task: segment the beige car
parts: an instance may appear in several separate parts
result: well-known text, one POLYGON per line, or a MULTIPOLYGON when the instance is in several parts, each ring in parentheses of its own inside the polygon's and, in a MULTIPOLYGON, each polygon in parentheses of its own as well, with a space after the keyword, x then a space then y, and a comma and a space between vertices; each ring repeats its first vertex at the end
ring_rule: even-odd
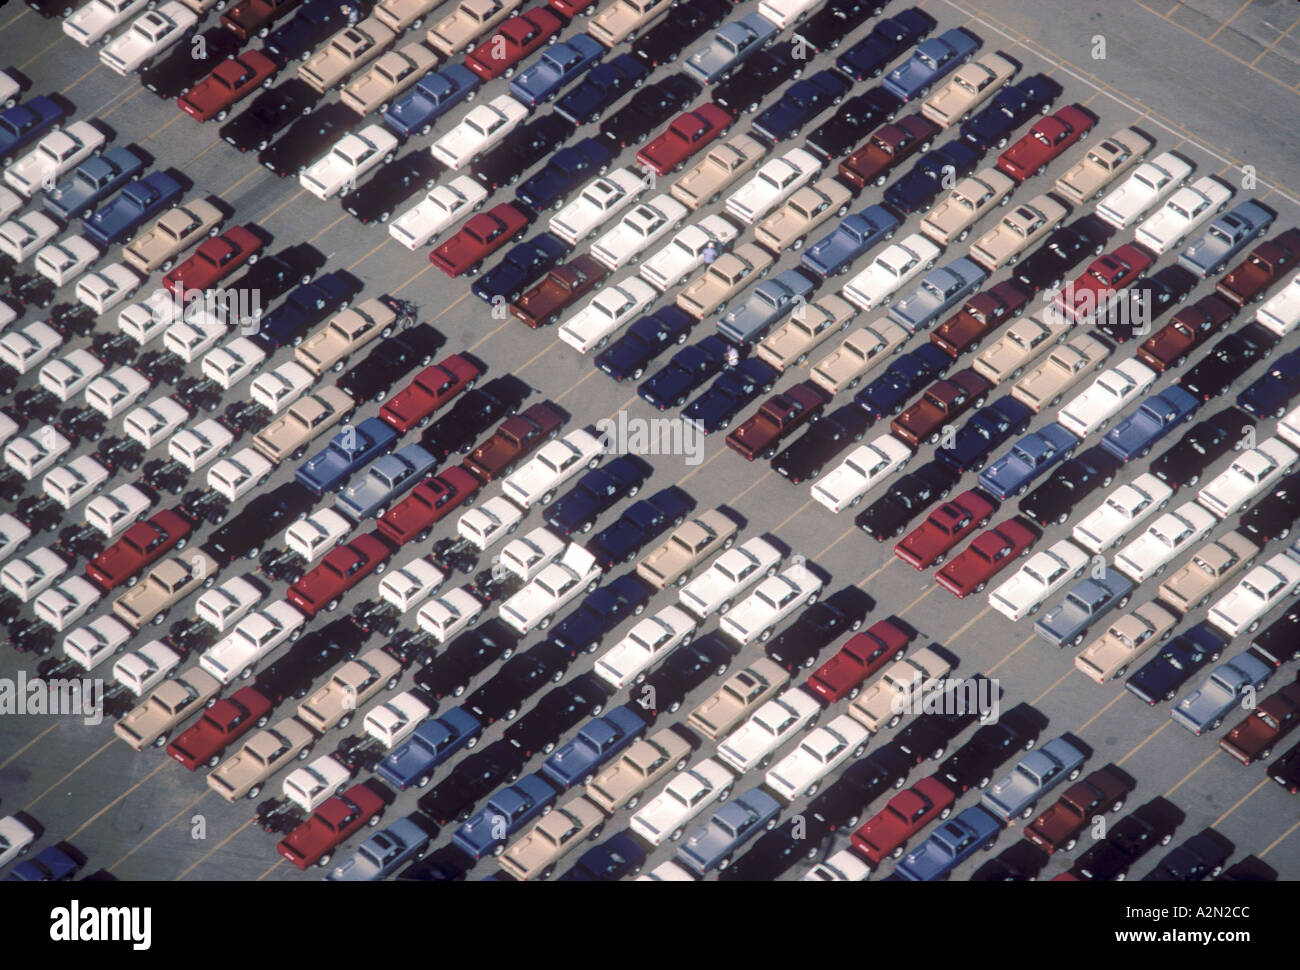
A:
POLYGON ((1196 550, 1189 562, 1163 582, 1158 589, 1158 598, 1184 613, 1205 605, 1212 594, 1221 587, 1235 574, 1253 563, 1260 549, 1250 538, 1238 531, 1232 531, 1196 550))
POLYGON ((755 166, 765 151, 763 145, 749 135, 739 134, 711 147, 703 159, 680 176, 670 188, 670 195, 693 210, 717 200, 722 192, 755 166))
POLYGON ((444 57, 451 57, 465 50, 478 38, 484 35, 506 19, 522 5, 522 0, 462 0, 456 10, 427 31, 426 43, 444 57))
POLYGON ((1045 360, 1019 380, 1011 390, 1012 396, 1036 412, 1059 404, 1064 394, 1081 381, 1088 372, 1101 369, 1111 348, 1088 333, 1079 333, 1050 352, 1045 360))
POLYGON ((790 673, 767 657, 760 657, 751 664, 727 679, 718 690, 692 711, 688 718, 688 726, 716 742, 728 734, 760 706, 781 691, 790 682, 790 673))
POLYGON ((445 2, 445 0, 382 0, 374 10, 373 16, 394 31, 400 33, 408 28, 417 29, 422 25, 426 17, 445 2))
POLYGON ((968 255, 991 272, 1005 265, 1013 265, 1024 252, 1053 229, 1067 215, 1067 209, 1050 195, 1044 194, 1014 208, 1003 216, 1001 221, 972 244, 968 255))
POLYGON ((399 318, 397 309, 382 299, 372 298, 357 306, 347 308, 334 315, 319 329, 295 348, 295 359, 317 377, 329 370, 342 371, 349 356, 380 337, 388 338, 397 327, 399 318))
POLYGON ((517 880, 547 879, 552 876, 560 861, 586 839, 594 841, 604 829, 604 814, 583 795, 577 795, 562 805, 547 813, 501 855, 500 864, 502 870, 517 880))
POLYGON ((1053 191, 1072 204, 1078 205, 1089 200, 1099 198, 1116 179, 1142 160, 1155 143, 1133 128, 1129 127, 1120 130, 1110 137, 1092 146, 1084 158, 1064 173, 1053 185, 1053 191))
POLYGON ((989 52, 977 59, 958 67, 949 80, 923 102, 920 113, 943 128, 965 120, 1016 74, 1019 67, 1000 52, 989 52))
POLYGON ((778 255, 787 249, 794 251, 802 249, 808 235, 833 216, 842 217, 848 212, 852 194, 837 178, 824 178, 811 185, 800 188, 775 211, 760 222, 755 231, 756 241, 778 255))
POLYGON ((811 370, 812 380, 833 394, 845 389, 854 389, 874 366, 887 357, 900 351, 909 334, 901 325, 882 317, 873 324, 857 329, 848 335, 835 350, 818 362, 811 370))
POLYGON ((622 808, 634 809, 640 801, 642 794, 668 774, 684 770, 689 761, 692 747, 670 726, 649 737, 637 740, 612 764, 603 769, 585 788, 586 797, 610 816, 622 808))
POLYGON ((239 751, 225 761, 207 776, 208 787, 232 804, 239 797, 257 798, 265 784, 279 769, 295 759, 304 761, 309 757, 316 736, 295 717, 290 716, 252 735, 239 751))
POLYGON ((396 39, 397 34, 377 18, 372 16, 333 35, 326 44, 298 68, 298 75, 308 86, 321 93, 344 84, 349 76, 378 56, 396 39))
POLYGON ((206 200, 197 198, 167 211, 148 229, 123 250, 123 262, 146 275, 158 269, 170 270, 178 255, 205 235, 216 236, 223 218, 222 212, 206 200))
POLYGON ((992 166, 959 181, 950 194, 923 218, 919 227, 922 234, 942 246, 966 239, 973 226, 986 214, 997 206, 1005 206, 1010 200, 1010 194, 1015 186, 1015 181, 992 166))
POLYGON ((636 569, 637 574, 657 589, 663 589, 670 585, 683 586, 690 577, 692 570, 715 552, 728 549, 733 545, 738 526, 731 516, 717 507, 691 519, 676 528, 665 541, 642 559, 636 569))
POLYGON ((638 32, 664 15, 674 4, 675 0, 615 0, 595 14, 587 31, 592 37, 611 48, 624 41, 633 39, 638 32))
POLYGON ((335 727, 345 728, 359 708, 382 689, 395 690, 400 680, 402 669, 400 664, 382 648, 375 648, 357 658, 344 664, 335 672, 330 681, 304 700, 298 707, 298 718, 319 735, 335 727))
POLYGON ((196 665, 159 685, 147 699, 120 719, 115 726, 115 734, 139 752, 151 744, 160 747, 165 745, 170 732, 193 714, 215 702, 222 684, 196 665))
POLYGON ((972 365, 975 370, 995 384, 1007 379, 1016 380, 1022 375, 1025 368, 1053 343, 1061 343, 1068 334, 1068 329, 1058 325, 1049 324, 1041 312, 1014 320, 1003 333, 1000 338, 981 352, 972 365))
POLYGON ((924 647, 889 665, 877 679, 863 690, 851 704, 847 713, 870 731, 874 733, 897 725, 904 717, 903 711, 931 692, 938 683, 952 669, 949 661, 929 647, 924 647))
POLYGON ((163 560, 140 581, 116 599, 113 606, 115 614, 132 629, 138 630, 147 623, 161 624, 165 619, 169 609, 198 587, 209 588, 215 583, 220 567, 216 560, 203 551, 197 550, 163 560))
POLYGON ((412 86, 423 76, 435 67, 438 59, 423 43, 414 42, 384 54, 362 74, 347 84, 340 97, 341 102, 362 115, 378 110, 383 111, 393 99, 412 86))
POLYGON ((355 409, 355 401, 335 384, 297 400, 282 417, 278 418, 255 436, 253 446, 268 459, 277 463, 287 458, 299 458, 305 453, 310 443, 352 414, 355 409))
POLYGON ((780 371, 784 371, 787 367, 805 364, 811 353, 825 342, 832 334, 847 329, 858 312, 857 307, 840 296, 830 294, 812 303, 798 307, 782 326, 767 336, 757 347, 757 356, 780 371))
POLYGON ((225 10, 228 4, 229 0, 180 0, 181 3, 196 13, 202 15, 209 11, 214 9, 219 12, 225 10))
POLYGON ((1075 667, 1099 683, 1124 676, 1133 662, 1142 656, 1158 642, 1168 639, 1178 621, 1178 616, 1154 600, 1113 621, 1104 634, 1086 647, 1075 658, 1075 667))
POLYGON ((754 280, 767 275, 775 260, 770 252, 754 243, 746 243, 729 253, 725 253, 710 264, 679 293, 676 299, 677 306, 698 320, 725 309, 727 302, 754 280))

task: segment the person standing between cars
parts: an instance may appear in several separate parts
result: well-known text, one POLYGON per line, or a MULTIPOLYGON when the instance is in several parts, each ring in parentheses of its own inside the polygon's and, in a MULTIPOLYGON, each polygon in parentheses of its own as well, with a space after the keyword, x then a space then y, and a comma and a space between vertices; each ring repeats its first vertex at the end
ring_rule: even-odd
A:
POLYGON ((351 5, 344 5, 340 7, 340 12, 346 19, 349 26, 354 26, 358 23, 359 17, 359 12, 357 8, 351 5))

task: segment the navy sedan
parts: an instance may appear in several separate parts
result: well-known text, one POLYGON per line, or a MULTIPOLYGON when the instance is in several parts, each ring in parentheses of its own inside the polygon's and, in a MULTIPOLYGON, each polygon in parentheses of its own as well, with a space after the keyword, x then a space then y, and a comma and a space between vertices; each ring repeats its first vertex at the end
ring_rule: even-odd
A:
POLYGON ((943 376, 952 362, 951 358, 934 344, 924 344, 915 351, 898 357, 886 373, 858 392, 853 400, 877 420, 887 415, 901 412, 906 401, 929 381, 943 376))
POLYGON ((650 600, 651 588, 630 571, 616 578, 587 595, 575 610, 556 623, 550 634, 550 640, 575 658, 579 652, 595 653, 602 639, 625 619, 642 613, 650 600))
POLYGON ((1055 100, 1062 92, 1061 85, 1042 74, 1035 74, 1013 85, 1004 86, 994 97, 991 103, 961 126, 961 138, 981 152, 994 148, 1004 148, 1008 143, 1012 132, 1035 113, 1047 114, 1055 100))
POLYGON ((806 124, 828 107, 838 105, 851 88, 851 84, 842 73, 831 69, 825 69, 788 87, 777 102, 760 113, 753 124, 754 131, 773 144, 792 137, 806 124))
POLYGON ((508 304, 516 301, 522 292, 560 263, 568 253, 568 245, 547 231, 511 248, 497 265, 474 282, 470 290, 489 305, 499 296, 508 304))
POLYGON ((695 318, 674 305, 669 305, 637 320, 612 344, 593 359, 594 365, 617 382, 627 379, 638 380, 642 375, 647 365, 669 345, 684 343, 696 322, 695 318))
POLYGON ((725 362, 729 345, 716 335, 710 335, 699 342, 679 350, 666 365, 641 384, 638 388, 638 396, 661 411, 673 406, 682 407, 689 395, 721 370, 725 362))
POLYGON ((554 154, 543 168, 523 182, 515 194, 518 200, 538 212, 549 207, 557 209, 563 207, 568 193, 594 176, 605 174, 614 156, 605 142, 596 138, 587 138, 554 154))
POLYGON ((884 201, 903 213, 913 213, 928 209, 946 184, 950 186, 976 169, 982 155, 967 143, 955 139, 926 154, 904 175, 896 180, 884 193, 884 201))
POLYGON ((648 477, 651 470, 647 464, 633 456, 620 456, 583 475, 572 489, 559 497, 547 511, 545 518, 548 524, 563 536, 589 532, 599 516, 625 498, 635 496, 648 477))
POLYGON ((617 563, 633 561, 642 549, 668 529, 680 525, 695 507, 695 500, 678 486, 671 486, 628 507, 616 522, 599 533, 586 546, 602 567, 608 569, 617 563))
POLYGON ((769 364, 756 358, 750 358, 723 372, 704 393, 694 400, 683 412, 684 417, 700 422, 706 434, 722 430, 728 427, 737 414, 760 395, 771 390, 780 375, 769 364))
POLYGON ((595 66, 578 85, 567 92, 555 103, 555 111, 576 125, 597 121, 602 114, 625 94, 635 88, 639 88, 650 73, 649 67, 638 58, 630 54, 622 54, 612 60, 595 66))

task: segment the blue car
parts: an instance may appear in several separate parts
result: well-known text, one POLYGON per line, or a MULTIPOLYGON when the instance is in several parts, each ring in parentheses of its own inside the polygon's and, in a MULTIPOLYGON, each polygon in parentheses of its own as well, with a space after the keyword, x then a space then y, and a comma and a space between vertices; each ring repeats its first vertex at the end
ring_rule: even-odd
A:
POLYGON ((106 150, 103 154, 86 159, 52 189, 44 193, 43 204, 47 211, 65 221, 88 217, 95 206, 141 173, 146 166, 145 161, 128 147, 118 146, 106 150))
POLYGON ((563 536, 568 536, 576 532, 585 534, 590 531, 599 515, 612 507, 624 498, 635 496, 649 475, 649 466, 630 456, 619 456, 603 465, 584 474, 573 488, 557 499, 546 511, 546 522, 563 536))
POLYGON ((718 319, 717 328, 719 334, 739 346, 757 341, 779 320, 798 306, 805 305, 820 282, 797 268, 791 268, 772 278, 761 282, 718 319))
POLYGON ((1126 463, 1135 457, 1146 457, 1153 445, 1179 424, 1191 420, 1201 403, 1200 399, 1176 385, 1171 385, 1163 391, 1144 401, 1136 411, 1107 432, 1102 439, 1101 446, 1126 463))
POLYGON ((933 881, 945 878, 961 863, 982 849, 991 849, 1002 829, 1001 821, 977 804, 964 810, 933 832, 926 841, 906 855, 895 867, 894 874, 907 881, 933 881))
POLYGON ((390 425, 378 418, 367 418, 355 427, 346 427, 335 435, 323 450, 299 466, 295 474, 296 481, 318 496, 330 491, 341 490, 350 476, 376 458, 391 451, 399 435, 390 425))
POLYGON ((163 171, 155 171, 141 179, 130 182, 112 199, 95 210, 89 218, 83 218, 82 231, 89 240, 104 248, 127 240, 148 220, 165 208, 176 204, 184 191, 180 181, 163 171))
POLYGON ((423 858, 431 841, 430 828, 436 833, 436 828, 423 821, 419 813, 398 819, 386 828, 362 841, 351 856, 330 871, 326 877, 327 881, 346 881, 369 882, 382 880, 408 862, 417 861, 423 858))
POLYGON ((378 775, 396 788, 404 791, 413 785, 418 788, 425 788, 431 779, 435 768, 449 759, 460 749, 475 746, 483 728, 481 723, 461 707, 456 707, 437 718, 427 719, 418 726, 409 738, 380 762, 376 769, 378 775))
POLYGON ((894 302, 888 313, 889 318, 907 329, 910 335, 929 327, 977 290, 987 276, 986 270, 969 257, 960 257, 947 264, 934 269, 924 276, 916 287, 894 302))
POLYGON ((339 273, 328 273, 294 289, 281 304, 264 315, 259 321, 258 336, 272 347, 291 345, 297 346, 314 326, 336 311, 345 308, 358 291, 357 286, 348 278, 339 273))
POLYGON ((335 510, 358 523, 369 517, 381 517, 390 503, 394 502, 435 469, 439 461, 419 444, 408 444, 391 454, 383 455, 373 462, 366 471, 339 493, 334 505, 335 510))
POLYGON ((970 61, 982 43, 979 39, 962 28, 953 28, 934 38, 928 39, 919 44, 911 57, 888 74, 881 85, 904 101, 926 97, 933 86, 961 64, 970 61))
POLYGON ((51 97, 40 95, 0 113, 0 164, 7 166, 14 160, 19 150, 52 129, 64 120, 66 113, 51 97))
POLYGON ((908 48, 927 37, 937 25, 937 20, 918 8, 913 7, 898 12, 896 16, 881 20, 867 37, 837 57, 835 66, 853 80, 860 81, 881 75, 888 63, 908 48))
POLYGON ((1276 218, 1276 213, 1253 200, 1247 200, 1215 218, 1200 237, 1182 250, 1178 257, 1178 265, 1203 279, 1222 272, 1226 267, 1253 239, 1263 236, 1276 218))
POLYGON ((1052 422, 1036 432, 1028 434, 1013 445, 1009 452, 980 473, 978 481, 980 486, 1001 500, 1013 495, 1022 495, 1027 491, 1029 484, 1053 466, 1071 455, 1079 440, 1059 424, 1052 422))
POLYGON ((618 383, 628 378, 636 380, 642 376, 646 366, 668 346, 683 343, 696 323, 696 319, 675 305, 669 305, 633 322, 617 340, 593 359, 594 365, 618 383))
POLYGON ((625 573, 588 594, 576 609, 554 625, 549 639, 574 658, 581 652, 594 653, 598 648, 602 638, 628 617, 641 614, 648 603, 651 589, 633 573, 625 573))
POLYGON ((735 796, 714 811, 708 820, 683 840, 674 859, 701 877, 714 868, 722 869, 728 865, 738 849, 769 826, 774 826, 782 805, 762 787, 756 787, 735 796))
POLYGON ((961 126, 960 137, 978 151, 985 152, 993 148, 1001 149, 1008 144, 1012 132, 1036 113, 1046 114, 1055 100, 1062 92, 1061 85, 1042 74, 1036 74, 1001 88, 988 105, 961 126))
POLYGON ((317 44, 347 26, 349 9, 356 0, 306 0, 291 19, 287 20, 270 33, 263 45, 264 51, 280 63, 285 64, 294 59, 307 60, 317 44))
POLYGON ((488 854, 501 855, 510 837, 519 832, 556 801, 557 791, 540 773, 533 773, 522 777, 514 784, 499 790, 486 802, 485 806, 455 831, 451 842, 476 861, 488 854))
POLYGON ((16 865, 7 877, 7 881, 20 881, 41 882, 70 880, 80 867, 80 863, 58 845, 46 848, 32 858, 16 865))
POLYGON ((405 138, 429 133, 437 119, 470 96, 481 83, 481 79, 461 63, 454 63, 440 70, 427 73, 413 87, 383 112, 382 121, 399 136, 405 138))
POLYGON ((538 212, 550 207, 558 209, 563 207, 568 193, 596 175, 604 175, 614 156, 603 139, 587 138, 552 155, 542 169, 524 181, 516 191, 516 199, 538 212))
POLYGON ((1172 701, 1180 688, 1208 663, 1217 662, 1227 646, 1227 640, 1206 622, 1201 622, 1162 646, 1158 654, 1128 677, 1125 683, 1125 688, 1151 706, 1161 701, 1172 701))
POLYGON ((1089 629, 1100 617, 1113 608, 1122 609, 1127 603, 1135 584, 1116 568, 1103 569, 1097 578, 1085 578, 1072 587, 1061 602, 1044 613, 1033 625, 1038 636, 1055 646, 1081 645, 1089 629))
POLYGON ((802 257, 802 265, 823 279, 846 273, 853 262, 876 246, 892 237, 901 223, 897 215, 882 205, 874 204, 859 212, 848 215, 835 230, 809 247, 802 257))
POLYGON ((897 179, 885 190, 884 201, 899 211, 908 214, 928 209, 946 185, 950 186, 974 171, 982 155, 966 142, 955 139, 923 155, 906 174, 897 179))
POLYGON ((596 64, 606 51, 606 47, 585 33, 579 33, 567 41, 554 44, 544 49, 535 61, 509 82, 509 93, 531 108, 554 99, 560 90, 578 78, 596 64))
POLYGON ((695 500, 677 486, 671 486, 627 508, 617 521, 599 533, 587 544, 587 548, 601 565, 607 569, 620 562, 630 563, 645 546, 669 528, 680 524, 695 507, 695 500))
POLYGON ((645 732, 647 722, 637 711, 637 705, 630 703, 613 709, 603 716, 592 719, 580 728, 573 739, 558 748, 542 765, 541 772, 563 791, 580 784, 584 785, 592 779, 600 768, 645 732))
POLYGON ((1280 418, 1289 410, 1291 402, 1300 391, 1297 383, 1300 379, 1300 351, 1293 351, 1276 359, 1268 371, 1239 393, 1236 399, 1237 406, 1258 418, 1272 415, 1280 418))
POLYGON ((558 881, 605 881, 610 882, 637 875, 645 863, 647 856, 645 847, 625 831, 616 834, 601 844, 588 850, 580 856, 574 866, 560 877, 558 881))
POLYGON ((486 303, 492 304, 496 297, 501 297, 506 304, 517 300, 522 292, 563 261, 568 252, 568 245, 548 231, 512 247, 491 270, 483 274, 472 284, 471 291, 486 303))
POLYGON ((878 420, 888 414, 899 414, 909 398, 932 380, 942 377, 952 363, 952 358, 933 344, 926 343, 913 352, 899 356, 884 374, 857 393, 853 401, 874 419, 878 420))
POLYGON ((937 457, 960 472, 981 469, 990 454, 1013 436, 1025 432, 1033 417, 1033 412, 1019 400, 1007 395, 985 406, 970 417, 954 437, 951 448, 942 443, 936 450, 937 457))
POLYGON ((685 66, 687 71, 703 84, 710 85, 726 78, 749 57, 772 42, 780 31, 776 24, 756 12, 747 14, 722 26, 705 45, 694 52, 687 58, 685 66))
POLYGON ((710 335, 697 343, 683 348, 675 353, 667 365, 655 373, 638 387, 638 396, 662 412, 672 406, 680 407, 685 403, 688 396, 721 370, 725 362, 729 344, 716 335, 710 335))
POLYGON ((577 86, 567 92, 555 104, 555 111, 577 126, 598 120, 602 114, 625 94, 640 86, 649 75, 650 69, 643 61, 631 54, 621 54, 612 60, 596 65, 577 86))
POLYGON ((825 69, 786 88, 778 101, 763 111, 753 122, 753 130, 774 144, 794 136, 806 124, 828 107, 838 105, 851 88, 851 83, 839 72, 832 69, 825 69))
POLYGON ((765 362, 754 357, 740 362, 736 367, 725 370, 704 393, 694 400, 683 412, 683 417, 700 422, 705 434, 722 430, 728 427, 737 414, 761 394, 769 392, 779 377, 778 372, 765 362))

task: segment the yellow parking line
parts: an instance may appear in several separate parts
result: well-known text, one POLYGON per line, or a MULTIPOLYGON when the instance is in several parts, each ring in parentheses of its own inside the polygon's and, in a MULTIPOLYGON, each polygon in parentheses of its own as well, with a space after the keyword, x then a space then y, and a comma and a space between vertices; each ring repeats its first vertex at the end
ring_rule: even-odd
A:
POLYGON ((116 735, 114 737, 62 776, 58 780, 29 803, 24 810, 29 811, 34 805, 92 760, 116 743, 116 735))
POLYGON ((77 85, 91 74, 98 70, 102 66, 102 62, 96 61, 97 62, 76 79, 59 91, 60 94, 64 94, 69 90, 77 85))
POLYGON ((176 819, 190 811, 213 790, 205 788, 202 794, 188 805, 183 808, 151 833, 135 846, 125 855, 106 869, 111 872, 128 859, 148 842, 171 825, 176 819))
POLYGON ((62 34, 57 38, 28 60, 19 65, 19 70, 23 70, 33 63, 54 46, 62 39, 62 34))
POLYGON ((553 342, 549 344, 527 361, 515 368, 513 372, 517 375, 528 369, 533 364, 556 348, 558 342, 553 342))
POLYGON ((1203 761, 1190 771, 1178 782, 1164 793, 1164 797, 1168 798, 1202 768, 1206 764, 1207 764, 1218 754, 1219 750, 1217 745, 1212 752, 1203 761))
POLYGON ((1081 732, 1088 727, 1129 693, 1125 690, 1121 690, 1115 697, 1100 710, 1076 729, 1081 732))
POLYGON ((1286 30, 1282 31, 1270 44, 1266 46, 1256 58, 1251 63, 1252 67, 1267 54, 1273 51, 1277 44, 1288 35, 1300 22, 1300 16, 1298 16, 1286 30))
POLYGON ((1250 6, 1253 0, 1246 0, 1241 6, 1211 34, 1208 40, 1212 40, 1232 23, 1246 8, 1250 6))
POLYGON ((470 353, 486 342, 502 330, 510 326, 511 322, 514 318, 510 317, 507 321, 496 328, 489 333, 482 337, 468 349, 470 353))
POLYGON ((280 857, 274 864, 259 876, 255 881, 261 881, 269 875, 282 864, 284 858, 280 857))
POLYGON ((108 811, 146 783, 154 776, 169 765, 171 761, 160 761, 156 768, 135 784, 104 806, 89 819, 67 836, 67 840, 73 839, 108 811))
POLYGON ((562 394, 555 398, 556 403, 562 401, 571 393, 592 377, 596 375, 597 371, 593 368, 587 375, 582 378, 562 394))
POLYGON ((181 167, 183 171, 195 163, 210 151, 219 146, 222 143, 218 141, 213 143, 189 160, 181 167))
POLYGON ((162 125, 143 139, 142 144, 156 137, 172 125, 186 117, 184 113, 178 112, 172 119, 162 125))
POLYGON ((937 585, 932 585, 906 607, 896 614, 900 617, 904 615, 939 588, 937 585))
POLYGON ((1258 857, 1261 859, 1287 838, 1300 827, 1300 821, 1297 821, 1265 849, 1258 853, 1258 857))
POLYGON ((174 881, 179 881, 186 876, 215 853, 221 849, 244 830, 254 823, 255 817, 250 819, 180 873, 174 881))
POLYGON ((1144 746, 1167 728, 1173 722, 1170 720, 1165 720, 1159 727, 1119 760, 1116 764, 1121 765, 1131 757, 1144 746))
POLYGON ((945 639, 949 642, 954 641, 962 634, 991 611, 992 606, 987 606, 978 613, 965 624, 952 634, 945 639))
POLYGON ((733 498, 728 500, 729 503, 734 502, 738 502, 754 488, 756 487, 768 477, 773 474, 769 469, 742 492, 733 498))
POLYGON ((1073 671, 1073 668, 1070 669, 1029 703, 1036 706, 1041 700, 1049 694, 1069 677, 1073 671))
POLYGON ((891 559, 859 581, 856 585, 863 588, 869 583, 894 563, 898 561, 895 557, 891 559))
POLYGON ((1251 791, 1244 795, 1231 807, 1226 811, 1209 826, 1211 828, 1217 828, 1221 822, 1229 816, 1242 804, 1249 799, 1262 788, 1269 783, 1269 779, 1266 775, 1251 791))
MULTIPOLYGON (((771 528, 769 531, 776 533, 798 515, 813 504, 813 500, 809 500, 789 515, 789 516, 776 526, 771 528)), ((844 533, 838 538, 819 553, 819 557, 824 555, 847 537, 848 533, 844 533)))
POLYGON ((368 252, 347 266, 346 269, 350 270, 354 267, 368 258, 381 249, 391 241, 391 238, 386 236, 381 242, 368 252))
POLYGON ((1037 639, 1039 639, 1036 633, 1030 635, 1009 653, 985 672, 990 675, 1001 666, 1008 661, 1016 654, 1026 646, 1037 639))
POLYGON ((219 193, 217 197, 224 200, 228 194, 245 181, 260 171, 260 168, 254 168, 226 189, 219 193))
POLYGON ((2 770, 26 751, 54 730, 59 724, 56 722, 24 745, 2 762, 0 762, 0 770, 2 770))
MULTIPOLYGON (((455 307, 468 298, 473 294, 467 292, 443 310, 433 317, 429 322, 433 322, 439 319, 455 307)), ((395 292, 399 292, 402 287, 399 287, 395 292)), ((403 284, 404 287, 407 284, 403 284)))
POLYGON ((704 469, 721 455, 725 448, 717 452, 708 459, 693 469, 677 482, 679 488, 683 483, 704 469))
POLYGON ((300 188, 297 192, 266 215, 256 220, 257 223, 265 223, 282 209, 301 196, 306 193, 306 189, 300 188))
POLYGON ((138 96, 148 90, 142 85, 123 99, 106 111, 101 112, 98 116, 101 120, 107 117, 138 96))
POLYGON ((328 225, 316 233, 307 240, 308 245, 312 243, 318 238, 326 233, 340 222, 347 218, 346 213, 340 215, 328 225))
POLYGON ((4 30, 7 29, 30 11, 25 5, 18 14, 2 25, 0 25, 0 30, 4 30))
MULTIPOLYGON (((405 281, 392 291, 394 295, 400 292, 425 273, 433 268, 433 264, 427 264, 420 270, 413 274, 405 281)), ((435 317, 432 319, 437 319, 464 300, 473 294, 468 291, 435 317)))

